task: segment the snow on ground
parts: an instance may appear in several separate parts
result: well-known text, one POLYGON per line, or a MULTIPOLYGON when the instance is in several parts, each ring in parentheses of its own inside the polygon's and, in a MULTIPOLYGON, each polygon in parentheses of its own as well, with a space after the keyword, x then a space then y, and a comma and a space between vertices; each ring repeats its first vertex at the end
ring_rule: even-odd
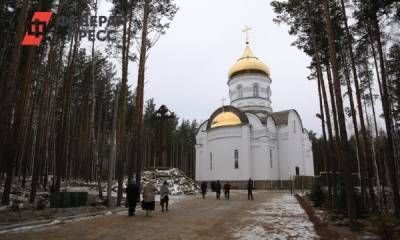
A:
POLYGON ((66 223, 78 221, 83 221, 88 220, 99 217, 106 216, 113 214, 111 211, 106 211, 108 212, 105 212, 90 216, 86 216, 74 218, 69 220, 62 220, 56 219, 50 222, 45 223, 36 225, 19 227, 14 229, 0 231, 0 234, 2 234, 10 232, 18 232, 18 233, 30 231, 34 230, 37 231, 42 231, 47 229, 47 227, 60 224, 61 223, 66 223))
POLYGON ((245 240, 255 240, 278 239, 319 239, 319 238, 314 229, 313 225, 309 220, 306 214, 299 204, 295 197, 290 195, 279 195, 279 197, 275 198, 270 202, 261 204, 256 210, 249 211, 252 217, 245 218, 241 221, 245 222, 244 227, 233 229, 233 236, 238 239, 245 240))

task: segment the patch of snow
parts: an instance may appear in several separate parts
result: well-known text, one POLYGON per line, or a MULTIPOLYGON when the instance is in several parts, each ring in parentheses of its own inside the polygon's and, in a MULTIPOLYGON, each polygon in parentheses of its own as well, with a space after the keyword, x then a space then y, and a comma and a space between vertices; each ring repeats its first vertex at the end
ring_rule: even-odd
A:
POLYGON ((54 220, 50 223, 53 224, 58 224, 62 222, 59 220, 54 220))
POLYGON ((319 238, 314 229, 314 225, 309 220, 306 214, 299 204, 294 196, 286 195, 281 195, 281 197, 275 198, 271 202, 261 204, 257 209, 249 212, 252 216, 241 220, 246 223, 244 227, 233 230, 233 237, 243 240, 262 239, 319 239, 319 238))

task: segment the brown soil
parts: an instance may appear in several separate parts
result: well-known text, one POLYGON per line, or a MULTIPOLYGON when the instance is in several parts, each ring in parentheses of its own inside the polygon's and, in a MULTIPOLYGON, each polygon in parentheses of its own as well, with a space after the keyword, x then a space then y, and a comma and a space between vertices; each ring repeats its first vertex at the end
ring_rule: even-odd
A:
POLYGON ((315 230, 322 239, 340 239, 340 234, 333 229, 328 225, 324 223, 323 224, 317 215, 316 215, 314 210, 308 202, 302 197, 296 194, 297 195, 295 195, 300 204, 307 214, 310 220, 313 222, 315 230))
POLYGON ((152 217, 146 217, 144 211, 138 210, 136 216, 130 218, 125 214, 102 216, 86 220, 79 220, 71 222, 59 224, 39 229, 23 232, 9 233, 0 235, 0 239, 27 240, 38 240, 69 239, 73 240, 84 239, 101 239, 103 240, 114 239, 122 240, 127 239, 205 239, 232 239, 231 232, 236 227, 240 227, 241 219, 249 216, 248 210, 253 210, 261 203, 268 202, 277 197, 285 193, 277 193, 259 192, 255 194, 255 201, 247 201, 247 194, 243 192, 233 192, 231 195, 231 200, 216 200, 214 194, 209 193, 206 199, 202 199, 198 196, 194 196, 193 199, 187 199, 170 206, 170 212, 160 212, 160 207, 156 205, 156 211, 152 213, 152 217))

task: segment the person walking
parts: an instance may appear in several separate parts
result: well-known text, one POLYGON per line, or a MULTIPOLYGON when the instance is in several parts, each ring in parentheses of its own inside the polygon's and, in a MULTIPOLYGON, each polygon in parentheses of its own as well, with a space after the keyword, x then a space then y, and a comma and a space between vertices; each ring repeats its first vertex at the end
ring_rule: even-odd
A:
POLYGON ((128 206, 128 215, 131 217, 135 215, 136 204, 139 196, 140 194, 139 186, 136 183, 136 181, 133 177, 129 182, 125 191, 127 196, 128 206))
POLYGON ((229 200, 230 198, 230 194, 231 186, 229 182, 228 182, 224 184, 224 193, 225 199, 229 200))
POLYGON ((146 216, 148 216, 150 215, 150 211, 154 211, 155 207, 155 193, 156 189, 153 181, 151 181, 144 187, 143 192, 142 210, 146 210, 146 216))
POLYGON ((163 185, 161 186, 160 193, 160 204, 162 208, 162 212, 164 212, 164 204, 165 206, 165 210, 168 211, 169 195, 169 189, 167 181, 164 181, 163 185))
POLYGON ((248 200, 254 200, 253 196, 253 192, 252 192, 254 188, 254 181, 250 178, 249 178, 247 186, 248 194, 248 200))
POLYGON ((221 184, 219 180, 218 180, 215 185, 216 194, 216 198, 219 199, 220 199, 221 189, 221 184))
POLYGON ((201 184, 201 189, 202 197, 204 200, 207 190, 207 182, 203 181, 201 184))

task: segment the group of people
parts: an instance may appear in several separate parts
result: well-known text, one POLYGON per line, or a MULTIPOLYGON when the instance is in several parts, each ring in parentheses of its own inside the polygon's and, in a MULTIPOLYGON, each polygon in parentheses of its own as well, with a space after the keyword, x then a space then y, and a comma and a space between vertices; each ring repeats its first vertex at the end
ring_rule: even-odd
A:
MULTIPOLYGON (((250 177, 247 184, 248 198, 248 200, 254 200, 253 194, 254 186, 254 182, 250 177)), ((216 192, 216 198, 219 199, 220 199, 221 192, 222 186, 219 180, 212 185, 213 190, 216 192)), ((230 191, 232 187, 229 181, 225 183, 223 187, 225 200, 226 199, 229 200, 230 198, 230 191)), ((201 186, 202 197, 205 198, 207 191, 207 182, 202 181, 201 186)))
MULTIPOLYGON (((150 216, 151 211, 155 211, 155 197, 157 189, 155 186, 153 179, 143 187, 143 199, 141 203, 142 210, 146 210, 146 216, 150 216)), ((128 211, 128 215, 131 217, 135 215, 136 206, 140 195, 140 188, 136 182, 136 181, 133 177, 128 183, 127 187, 125 191, 127 196, 128 211)), ((160 189, 160 204, 162 208, 162 212, 168 211, 169 195, 170 193, 167 181, 164 182, 160 189)), ((250 177, 247 184, 248 196, 248 200, 254 200, 253 193, 254 186, 254 182, 250 177)), ((229 181, 223 185, 224 195, 225 199, 230 200, 230 191, 232 187, 229 181)), ((216 198, 220 199, 221 192, 222 186, 219 180, 212 186, 216 193, 216 198)), ((205 198, 207 191, 207 182, 201 182, 201 189, 202 197, 205 198)))
MULTIPOLYGON (((155 210, 155 197, 157 189, 154 184, 154 181, 151 181, 143 187, 143 199, 141 203, 142 209, 146 211, 146 216, 150 216, 150 212, 155 210)), ((128 215, 131 217, 135 215, 136 205, 140 196, 140 189, 134 178, 132 178, 129 182, 125 191, 126 191, 128 207, 128 215)), ((170 194, 168 184, 165 180, 160 189, 160 204, 162 208, 162 212, 168 211, 169 195, 170 194)))

